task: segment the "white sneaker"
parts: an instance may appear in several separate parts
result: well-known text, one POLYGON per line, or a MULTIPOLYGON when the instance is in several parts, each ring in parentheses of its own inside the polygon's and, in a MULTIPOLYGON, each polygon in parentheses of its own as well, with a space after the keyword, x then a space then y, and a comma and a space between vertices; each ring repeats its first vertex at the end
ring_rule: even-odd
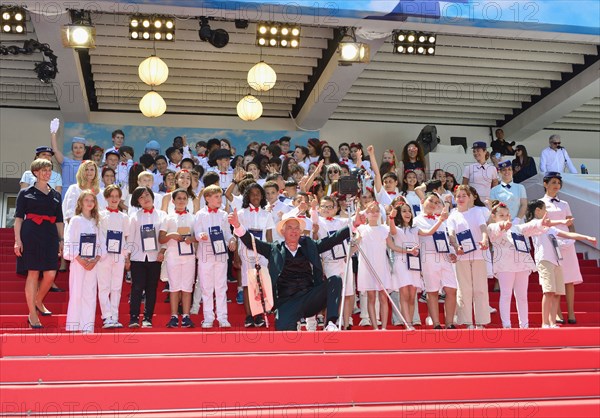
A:
POLYGON ((468 325, 467 328, 467 329, 472 330, 472 329, 476 329, 476 328, 475 326, 471 324, 472 325, 468 325))
POLYGON ((551 328, 551 325, 546 324, 542 324, 542 327, 540 328, 551 328))
POLYGON ((427 316, 426 321, 425 320, 426 324, 426 325, 431 326, 433 325, 433 321, 431 317, 429 316, 427 316))
POLYGON ((144 319, 142 322, 142 328, 152 328, 152 322, 148 320, 144 319))
POLYGON ((213 322, 215 321, 208 321, 206 320, 202 322, 201 327, 205 329, 208 329, 213 327, 213 322))
POLYGON ((353 322, 353 317, 350 316, 348 319, 348 324, 346 324, 352 326, 354 325, 353 322))
POLYGON ((474 328, 479 329, 485 329, 485 326, 483 325, 476 325, 476 327, 474 328))
POLYGON ((190 310, 190 314, 198 314, 199 312, 199 306, 192 306, 190 310))
POLYGON ((103 324, 102 328, 105 329, 110 329, 115 327, 114 324, 113 320, 110 318, 106 318, 103 320, 103 324))
POLYGON ((115 318, 111 318, 112 322, 113 328, 123 328, 123 325, 115 318))
POLYGON ((359 326, 363 327, 367 326, 371 326, 371 322, 369 318, 364 318, 360 320, 359 326))
POLYGON ((558 324, 554 324, 550 325, 550 328, 560 328, 560 325, 558 324))
POLYGON ((306 330, 309 331, 316 331, 317 329, 317 319, 313 316, 314 317, 310 317, 306 318, 306 330))
POLYGON ((227 320, 220 320, 219 323, 219 327, 222 328, 231 328, 231 325, 229 321, 227 320))
POLYGON ((494 314, 492 313, 497 313, 497 309, 493 308, 494 307, 489 306, 489 313, 494 314))
POLYGON ((327 325, 324 329, 324 331, 331 332, 339 331, 339 329, 336 324, 335 324, 331 321, 329 321, 327 325))

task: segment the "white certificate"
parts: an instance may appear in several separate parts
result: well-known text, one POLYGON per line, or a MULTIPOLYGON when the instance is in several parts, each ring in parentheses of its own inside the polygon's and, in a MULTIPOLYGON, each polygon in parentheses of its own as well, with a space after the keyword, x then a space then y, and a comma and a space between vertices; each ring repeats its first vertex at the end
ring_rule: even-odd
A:
POLYGON ((94 251, 95 243, 86 242, 82 242, 81 244, 80 255, 82 257, 94 257, 94 251))

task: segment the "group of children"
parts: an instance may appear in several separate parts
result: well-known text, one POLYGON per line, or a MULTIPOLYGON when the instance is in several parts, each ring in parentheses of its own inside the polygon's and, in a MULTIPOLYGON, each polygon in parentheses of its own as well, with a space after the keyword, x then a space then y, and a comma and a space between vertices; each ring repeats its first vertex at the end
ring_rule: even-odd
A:
MULTIPOLYGON (((511 293, 516 296, 520 327, 528 328, 527 289, 530 272, 538 270, 543 291, 542 326, 555 328, 559 296, 565 293, 560 248, 582 238, 594 242, 595 238, 564 231, 572 219, 552 219, 547 214, 544 200, 528 202, 524 222, 511 213, 506 203, 489 200, 489 190, 498 184, 498 173, 486 166, 487 157, 474 154, 481 171, 467 167, 462 184, 449 189, 443 170, 435 170, 432 180, 422 182, 426 170, 417 164, 399 174, 393 150, 386 150, 382 166, 378 166, 373 146, 368 147, 369 160, 362 160, 362 144, 341 144, 349 150, 338 158, 331 147, 314 139, 291 154, 288 137, 270 144, 250 144, 242 158, 232 157, 229 144, 215 139, 196 148, 198 156, 168 162, 176 172, 171 182, 168 168, 157 191, 157 156, 151 158, 155 165, 130 164, 126 185, 99 183, 100 171, 93 162, 82 162, 62 205, 66 220, 64 257, 71 262, 67 330, 92 331, 98 298, 105 328, 119 327, 119 307, 124 271, 131 271, 129 328, 152 327, 159 280, 167 280, 172 314, 167 327, 194 327, 191 315, 198 314, 202 305, 202 328, 230 327, 227 311, 227 281, 238 280, 237 302, 246 306, 245 327, 265 325, 261 316, 252 317, 248 301, 248 269, 259 263, 266 267, 266 260, 235 240, 226 216, 236 208, 240 221, 258 239, 269 241, 281 239, 274 226, 285 217, 305 218, 306 234, 318 240, 349 224, 354 213, 364 213, 367 222, 357 227, 356 246, 343 245, 322 255, 324 275, 346 277, 343 326, 351 327, 356 291, 360 292, 361 325, 369 325, 374 329, 386 329, 389 321, 390 299, 394 301, 392 323, 410 328, 420 323, 417 306, 417 292, 425 292, 430 319, 435 329, 443 329, 438 300, 444 297, 444 326, 452 330, 459 324, 476 329, 491 323, 487 280, 491 273, 500 280, 500 312, 503 326, 510 327, 511 293), (358 197, 342 194, 340 179, 345 173, 358 180, 358 197), (490 184, 487 193, 477 190, 486 178, 490 184), (535 261, 531 258, 528 237, 533 237, 535 261), (234 267, 240 268, 237 280, 232 277, 234 267), (139 311, 144 299, 144 313, 139 311)), ((307 318, 306 329, 315 329, 318 318, 307 318)), ((178 158, 183 154, 179 148, 168 152, 178 158)), ((478 142, 473 146, 478 153, 482 147, 478 142)))

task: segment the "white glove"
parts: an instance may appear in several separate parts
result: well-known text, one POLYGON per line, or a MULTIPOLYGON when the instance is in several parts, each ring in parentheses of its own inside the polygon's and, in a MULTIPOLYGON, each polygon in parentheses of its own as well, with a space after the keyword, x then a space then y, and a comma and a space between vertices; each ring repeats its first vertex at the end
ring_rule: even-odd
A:
POLYGON ((58 118, 54 118, 50 123, 50 130, 51 134, 55 134, 58 130, 60 125, 60 121, 58 118))

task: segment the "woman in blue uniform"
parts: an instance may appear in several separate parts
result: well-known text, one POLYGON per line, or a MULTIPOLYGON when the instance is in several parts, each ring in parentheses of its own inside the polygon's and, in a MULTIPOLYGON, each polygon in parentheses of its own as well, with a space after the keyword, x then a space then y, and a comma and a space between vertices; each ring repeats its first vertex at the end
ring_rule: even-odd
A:
POLYGON ((62 251, 63 237, 63 219, 61 201, 61 195, 48 185, 52 174, 52 163, 44 159, 36 159, 31 165, 31 171, 37 180, 35 184, 26 189, 21 190, 17 198, 14 229, 15 233, 15 241, 14 250, 17 257, 17 274, 27 276, 25 291, 27 303, 29 311, 28 322, 32 328, 42 328, 38 315, 38 311, 42 316, 52 315, 45 307, 43 301, 54 281, 57 269, 59 255, 62 251), (42 280, 38 287, 39 272, 43 273, 42 280))

